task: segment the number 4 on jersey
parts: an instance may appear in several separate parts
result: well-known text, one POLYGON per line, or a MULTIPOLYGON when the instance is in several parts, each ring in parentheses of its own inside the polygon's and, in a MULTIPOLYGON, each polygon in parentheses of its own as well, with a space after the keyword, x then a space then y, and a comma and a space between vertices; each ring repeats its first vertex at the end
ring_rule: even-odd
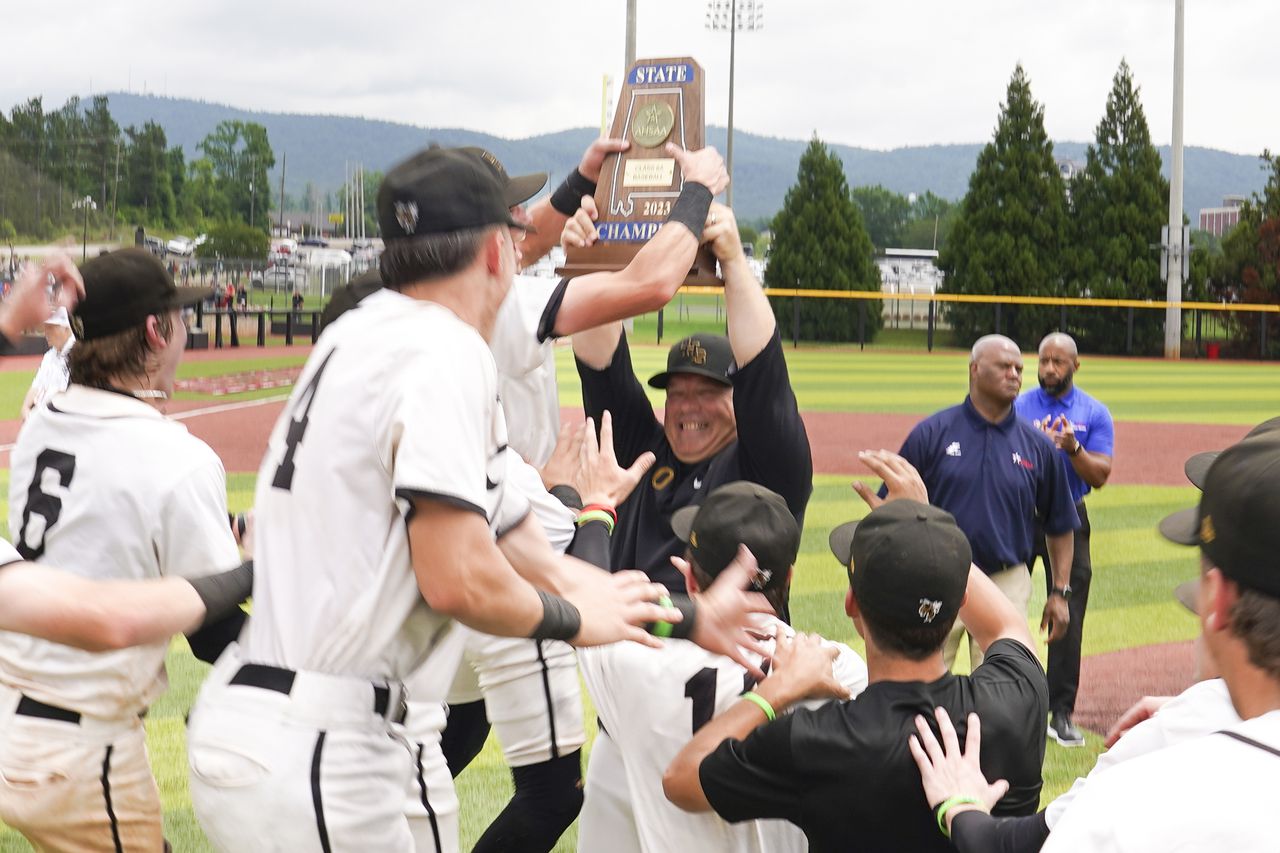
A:
POLYGON ((331 350, 303 390, 297 401, 300 414, 290 421, 286 437, 286 448, 284 456, 275 473, 272 483, 273 487, 287 491, 291 490, 292 481, 295 471, 294 456, 298 446, 302 440, 309 422, 309 411, 314 401, 319 380, 336 350, 331 350))

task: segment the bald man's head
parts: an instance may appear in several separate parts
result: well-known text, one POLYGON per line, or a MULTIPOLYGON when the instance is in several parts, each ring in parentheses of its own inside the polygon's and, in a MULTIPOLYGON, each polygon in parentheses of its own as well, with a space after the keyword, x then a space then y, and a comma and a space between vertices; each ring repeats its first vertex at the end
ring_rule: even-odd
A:
POLYGON ((1046 346, 1058 348, 1074 359, 1078 358, 1078 351, 1076 341, 1069 335, 1062 332, 1054 332, 1045 336, 1040 343, 1038 350, 1039 353, 1044 353, 1046 346))
POLYGON ((991 334, 979 338, 972 346, 970 363, 976 363, 985 353, 1000 350, 1020 353, 1018 346, 1013 340, 1005 336, 997 334, 991 334))
POLYGON ((978 339, 972 347, 970 365, 970 397, 979 407, 998 414, 1010 407, 1020 391, 1023 362, 1021 353, 1015 342, 1002 335, 988 335, 978 339))
POLYGON ((1073 338, 1065 333, 1057 332, 1049 334, 1041 341, 1038 352, 1038 381, 1044 391, 1054 397, 1060 397, 1069 392, 1073 386, 1074 374, 1079 367, 1077 346, 1073 338))

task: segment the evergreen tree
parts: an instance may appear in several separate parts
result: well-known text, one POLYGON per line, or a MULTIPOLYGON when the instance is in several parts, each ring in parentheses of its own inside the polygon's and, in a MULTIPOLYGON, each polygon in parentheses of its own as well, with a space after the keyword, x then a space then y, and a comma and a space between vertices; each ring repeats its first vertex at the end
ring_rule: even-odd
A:
MULTIPOLYGON (((768 287, 831 290, 880 290, 880 280, 871 245, 859 210, 850 197, 842 163, 815 135, 801 158, 796 182, 788 191, 782 209, 774 219, 771 254, 765 276, 768 287)), ((858 339, 859 304, 864 305, 866 338, 872 339, 882 323, 881 302, 877 300, 805 299, 800 302, 800 336, 806 340, 847 341, 858 339)), ((790 299, 771 300, 781 329, 791 329, 793 307, 790 299)))
POLYGON ((84 113, 84 130, 86 139, 84 168, 88 182, 93 188, 90 192, 99 201, 100 209, 109 209, 114 198, 116 169, 121 153, 120 128, 110 113, 108 98, 104 95, 95 95, 90 106, 84 113))
MULTIPOLYGON (((1160 241, 1161 228, 1167 221, 1168 181, 1162 177, 1160 155, 1152 143, 1140 98, 1127 62, 1122 61, 1114 78, 1104 117, 1097 127, 1095 143, 1087 148, 1085 169, 1071 182, 1071 202, 1074 239, 1068 261, 1074 294, 1098 298, 1165 299, 1166 285, 1160 275, 1159 253, 1150 247, 1160 241)), ((1127 343, 1127 312, 1122 310, 1090 309, 1073 314, 1071 323, 1083 349, 1095 352, 1123 352, 1127 343)), ((1157 355, 1163 348, 1164 312, 1138 310, 1134 315, 1134 352, 1157 355)))
MULTIPOLYGON (((992 141, 981 151, 957 220, 939 260, 946 276, 944 289, 952 293, 1051 296, 1064 295, 1061 260, 1068 224, 1065 188, 1043 123, 1043 108, 1032 97, 1028 76, 1019 64, 1011 78, 992 141)), ((1016 340, 1024 349, 1034 347, 1042 336, 1056 326, 1060 312, 1054 307, 1001 305, 1000 331, 1016 340)), ((966 344, 995 329, 996 312, 991 305, 951 303, 949 315, 958 340, 966 344)))

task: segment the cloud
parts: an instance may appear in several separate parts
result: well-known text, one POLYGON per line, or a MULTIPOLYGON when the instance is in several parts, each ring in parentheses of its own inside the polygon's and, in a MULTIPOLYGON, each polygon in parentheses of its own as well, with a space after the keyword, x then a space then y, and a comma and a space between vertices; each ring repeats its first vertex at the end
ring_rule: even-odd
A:
MULTIPOLYGON (((252 109, 349 114, 440 127, 465 127, 510 137, 599 123, 602 75, 622 76, 625 4, 564 0, 517 4, 495 0, 341 3, 323 0, 304 5, 241 1, 156 4, 133 0, 107 5, 71 0, 52 18, 36 3, 6 9, 6 74, 0 82, 0 108, 42 93, 49 108, 73 93, 130 89, 223 102, 252 109)), ((828 141, 880 148, 989 139, 1011 70, 1022 61, 1054 139, 1091 139, 1120 59, 1127 58, 1141 89, 1154 140, 1166 143, 1171 135, 1173 0, 1079 0, 1071 4, 1028 3, 1023 0, 901 0, 893 4, 832 3, 827 0, 776 0, 765 4, 763 31, 738 35, 736 58, 736 127, 770 135, 804 138, 815 132, 828 141)), ((1269 41, 1249 35, 1280 31, 1280 4, 1270 0, 1223 0, 1187 5, 1186 142, 1246 153, 1280 147, 1280 111, 1271 110, 1277 84, 1269 41)), ((638 0, 637 46, 641 56, 693 55, 707 70, 707 121, 722 125, 727 118, 729 37, 704 28, 705 4, 686 0, 638 0)))

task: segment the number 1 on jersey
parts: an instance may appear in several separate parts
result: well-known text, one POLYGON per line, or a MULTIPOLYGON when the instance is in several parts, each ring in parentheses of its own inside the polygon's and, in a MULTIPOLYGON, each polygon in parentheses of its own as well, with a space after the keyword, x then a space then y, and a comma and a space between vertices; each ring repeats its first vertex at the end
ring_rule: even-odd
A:
POLYGON ((301 414, 291 420, 286 435, 286 448, 284 456, 275 473, 272 483, 273 487, 287 491, 291 490, 292 481, 295 472, 294 457, 298 445, 302 440, 308 425, 310 408, 315 399, 318 383, 326 367, 336 350, 331 350, 309 381, 298 398, 298 404, 301 414))

